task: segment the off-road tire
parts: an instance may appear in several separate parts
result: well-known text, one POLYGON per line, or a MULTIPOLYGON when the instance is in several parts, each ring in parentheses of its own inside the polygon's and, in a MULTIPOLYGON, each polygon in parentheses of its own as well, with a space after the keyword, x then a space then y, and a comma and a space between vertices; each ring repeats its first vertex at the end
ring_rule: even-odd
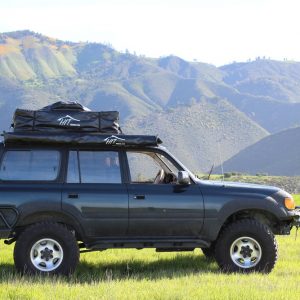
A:
POLYGON ((244 220, 239 220, 228 225, 223 229, 216 243, 215 256, 220 269, 226 272, 244 272, 246 273, 254 271, 264 273, 269 273, 273 269, 277 259, 278 252, 277 243, 273 233, 272 232, 269 227, 255 220, 249 219, 242 219, 244 220), (257 242, 261 249, 261 257, 257 264, 252 267, 241 267, 236 264, 231 256, 231 249, 235 249, 231 246, 234 245, 235 241, 243 237, 249 237, 257 242))
POLYGON ((53 274, 68 275, 74 272, 79 261, 79 250, 77 242, 72 232, 65 226, 61 224, 49 222, 44 222, 40 223, 37 223, 26 228, 18 237, 14 249, 14 259, 16 270, 24 274, 53 274), (62 257, 60 264, 53 270, 48 271, 46 270, 39 270, 32 261, 31 252, 37 242, 44 239, 56 242, 60 246, 62 257))
POLYGON ((215 243, 212 243, 210 247, 208 248, 201 248, 202 251, 205 257, 210 260, 214 260, 215 258, 215 243))

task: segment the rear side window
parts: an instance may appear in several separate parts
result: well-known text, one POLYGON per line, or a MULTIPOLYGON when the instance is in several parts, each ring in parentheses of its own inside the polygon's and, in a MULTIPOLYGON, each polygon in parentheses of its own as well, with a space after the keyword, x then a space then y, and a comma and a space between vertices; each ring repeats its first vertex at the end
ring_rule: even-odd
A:
POLYGON ((121 172, 119 162, 119 157, 118 152, 112 151, 70 151, 69 155, 69 159, 67 181, 69 183, 121 183, 121 172))
POLYGON ((60 152, 53 150, 9 150, 4 153, 1 163, 0 170, 0 180, 18 180, 22 181, 26 180, 39 181, 51 181, 56 179, 58 175, 60 163, 60 152))

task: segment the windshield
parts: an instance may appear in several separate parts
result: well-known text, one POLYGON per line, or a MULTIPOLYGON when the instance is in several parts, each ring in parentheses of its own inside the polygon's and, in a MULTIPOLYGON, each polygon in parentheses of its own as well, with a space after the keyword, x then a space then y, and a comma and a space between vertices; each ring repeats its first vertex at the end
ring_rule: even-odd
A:
POLYGON ((170 171, 174 174, 177 174, 179 170, 178 169, 178 168, 174 166, 174 164, 163 155, 159 153, 156 154, 158 157, 164 164, 168 169, 170 171))
MULTIPOLYGON (((194 174, 182 163, 173 155, 164 147, 159 147, 159 148, 168 154, 180 167, 180 169, 188 172, 190 176, 194 181, 198 180, 194 174)), ((162 154, 158 154, 164 157, 165 158, 161 160, 165 163, 165 160, 171 164, 176 169, 174 169, 176 173, 178 172, 178 168, 172 163, 171 163, 169 159, 168 159, 164 156, 162 154)), ((166 164, 170 169, 173 173, 173 169, 166 163, 166 164)))

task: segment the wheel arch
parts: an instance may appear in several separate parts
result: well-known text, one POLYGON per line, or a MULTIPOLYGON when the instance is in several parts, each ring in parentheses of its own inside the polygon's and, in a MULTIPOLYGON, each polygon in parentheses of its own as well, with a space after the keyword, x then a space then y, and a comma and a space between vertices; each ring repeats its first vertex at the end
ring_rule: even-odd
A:
POLYGON ((37 212, 27 215, 18 221, 15 227, 15 231, 17 236, 28 226, 36 223, 47 222, 51 222, 58 223, 66 225, 69 230, 74 230, 77 240, 83 240, 84 236, 84 231, 80 224, 71 216, 68 215, 61 212, 53 211, 45 211, 41 212, 37 212))
POLYGON ((237 220, 247 219, 251 219, 256 220, 263 224, 268 226, 274 234, 279 234, 281 229, 282 222, 281 222, 279 217, 272 212, 268 210, 261 208, 245 207, 243 208, 235 209, 234 211, 230 211, 226 214, 221 214, 222 217, 213 218, 209 219, 205 219, 204 223, 205 222, 203 234, 205 236, 212 242, 216 241, 223 229, 231 223, 237 220))
POLYGON ((262 209, 257 209, 252 208, 248 209, 244 209, 238 210, 234 212, 228 216, 227 217, 220 228, 219 231, 218 236, 224 227, 225 228, 228 224, 229 224, 238 220, 247 219, 251 219, 256 220, 263 224, 268 226, 272 231, 273 233, 278 231, 277 230, 277 226, 280 221, 277 216, 272 213, 272 212, 262 209))

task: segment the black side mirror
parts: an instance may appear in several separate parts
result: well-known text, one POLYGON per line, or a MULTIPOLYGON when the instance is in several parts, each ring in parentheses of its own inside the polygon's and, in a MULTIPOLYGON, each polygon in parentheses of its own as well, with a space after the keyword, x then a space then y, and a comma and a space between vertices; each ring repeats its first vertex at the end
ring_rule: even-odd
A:
POLYGON ((190 184, 190 179, 189 175, 187 171, 179 171, 178 174, 177 180, 178 184, 180 184, 185 185, 190 184))

